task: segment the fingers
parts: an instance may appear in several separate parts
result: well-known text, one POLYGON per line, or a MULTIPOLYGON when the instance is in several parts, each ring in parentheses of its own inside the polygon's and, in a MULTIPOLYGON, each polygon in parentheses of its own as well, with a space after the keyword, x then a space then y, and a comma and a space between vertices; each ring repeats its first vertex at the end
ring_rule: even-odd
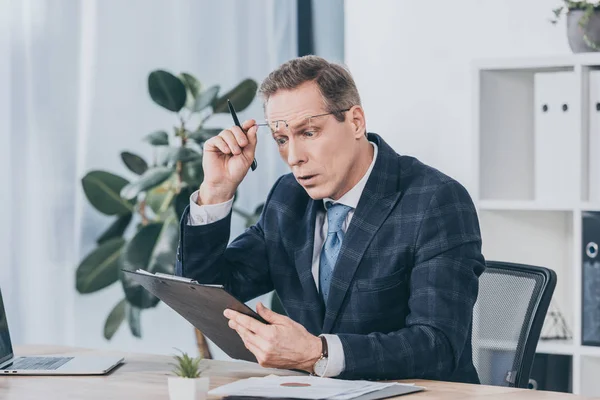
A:
POLYGON ((267 326, 253 318, 235 311, 228 309, 224 313, 225 317, 233 321, 238 325, 240 325, 250 331, 259 334, 263 333, 264 329, 267 326))
MULTIPOLYGON (((238 334, 244 343, 245 347, 256 357, 257 361, 261 366, 266 367, 267 365, 265 362, 265 353, 259 345, 254 342, 255 335, 254 335, 248 331, 244 331, 236 330, 238 334)), ((229 322, 234 323, 233 320, 229 322)))
POLYGON ((281 315, 274 312, 268 308, 263 305, 261 301, 257 305, 257 311, 260 316, 264 318, 267 322, 271 323, 275 323, 282 322, 282 317, 285 318, 285 317, 281 315))
POLYGON ((238 138, 240 134, 244 136, 245 143, 247 143, 247 138, 246 140, 245 135, 238 127, 234 127, 230 130, 226 130, 222 131, 219 135, 226 143, 233 154, 237 155, 241 154, 241 149, 244 145, 238 142, 238 138), (237 135, 233 131, 239 131, 237 135))
POLYGON ((244 131, 247 131, 252 127, 256 125, 256 121, 253 119, 249 119, 251 120, 247 120, 242 123, 242 127, 244 131))
POLYGON ((257 127, 256 122, 254 119, 250 119, 243 122, 242 125, 244 132, 246 132, 246 137, 253 150, 255 147, 257 142, 256 138, 257 138, 258 125, 257 127))
POLYGON ((257 349, 263 350, 268 342, 263 338, 261 336, 254 333, 249 330, 242 325, 237 323, 233 320, 230 320, 229 323, 230 328, 235 329, 247 345, 251 345, 257 349))
POLYGON ((251 119, 244 122, 242 125, 243 130, 236 126, 234 126, 229 129, 224 130, 217 136, 212 138, 205 143, 205 147, 210 151, 211 147, 217 149, 223 153, 237 155, 241 154, 243 150, 249 150, 253 152, 257 142, 257 133, 258 127, 256 124, 255 120, 251 119))
POLYGON ((250 145, 253 149, 256 147, 257 141, 257 137, 258 127, 259 126, 255 125, 251 127, 247 130, 247 135, 246 135, 250 145))
POLYGON ((204 146, 205 151, 210 151, 212 147, 217 149, 221 152, 225 154, 231 154, 232 152, 229 146, 221 136, 217 136, 212 138, 205 143, 205 148, 204 146))

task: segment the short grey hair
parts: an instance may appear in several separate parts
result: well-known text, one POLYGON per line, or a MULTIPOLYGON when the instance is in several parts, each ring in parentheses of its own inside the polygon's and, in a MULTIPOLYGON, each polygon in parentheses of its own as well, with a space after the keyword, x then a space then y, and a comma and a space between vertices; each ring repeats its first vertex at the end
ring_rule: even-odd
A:
POLYGON ((330 62, 321 57, 313 55, 307 55, 287 61, 268 75, 259 88, 259 92, 262 96, 265 108, 270 96, 281 90, 292 90, 307 82, 315 81, 322 96, 326 112, 332 112, 337 120, 341 122, 345 120, 345 113, 335 111, 348 109, 355 105, 361 105, 359 93, 351 74, 345 66, 330 62))

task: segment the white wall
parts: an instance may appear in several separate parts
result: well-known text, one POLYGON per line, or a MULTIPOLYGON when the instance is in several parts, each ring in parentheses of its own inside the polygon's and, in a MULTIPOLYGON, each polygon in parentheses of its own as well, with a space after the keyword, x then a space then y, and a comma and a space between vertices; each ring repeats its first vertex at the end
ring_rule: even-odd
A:
MULTIPOLYGON (((0 57, 0 181, 7 187, 11 178, 10 169, 10 117, 10 62, 8 62, 8 57, 0 57)), ((0 281, 9 281, 12 277, 12 271, 10 267, 10 259, 7 259, 8 251, 11 245, 10 240, 11 212, 8 208, 0 207, 0 253, 3 257, 0 261, 0 281)), ((6 54, 10 52, 10 47, 9 12, 0 12, 0 54, 6 54)), ((0 190, 0 205, 4 204, 8 204, 8 200, 12 194, 7 190, 0 190)), ((13 296, 12 291, 10 287, 2 288, 2 294, 7 300, 13 296)), ((0 0, 0 11, 7 11, 7 0, 0 0)))
POLYGON ((463 0, 457 1, 429 0, 425 6, 423 2, 403 0, 345 0, 345 50, 346 62, 356 79, 366 111, 368 129, 380 134, 401 154, 413 155, 461 181, 471 191, 474 187, 471 112, 471 59, 494 57, 551 55, 570 53, 566 37, 564 20, 555 26, 550 23, 551 9, 562 2, 549 0, 463 0))

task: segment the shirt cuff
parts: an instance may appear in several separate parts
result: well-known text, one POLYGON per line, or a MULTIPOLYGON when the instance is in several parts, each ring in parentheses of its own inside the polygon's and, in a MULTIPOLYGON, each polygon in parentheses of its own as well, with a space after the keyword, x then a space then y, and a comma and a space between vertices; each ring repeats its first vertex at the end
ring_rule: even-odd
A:
POLYGON ((232 208, 234 198, 233 197, 229 200, 223 203, 214 204, 201 206, 197 204, 199 189, 191 194, 190 199, 190 207, 188 216, 188 224, 193 226, 210 224, 225 218, 230 212, 232 208))
POLYGON ((328 361, 325 370, 324 377, 334 377, 340 375, 344 371, 345 367, 345 357, 342 344, 340 338, 336 335, 324 334, 319 336, 324 336, 327 342, 328 352, 328 361))

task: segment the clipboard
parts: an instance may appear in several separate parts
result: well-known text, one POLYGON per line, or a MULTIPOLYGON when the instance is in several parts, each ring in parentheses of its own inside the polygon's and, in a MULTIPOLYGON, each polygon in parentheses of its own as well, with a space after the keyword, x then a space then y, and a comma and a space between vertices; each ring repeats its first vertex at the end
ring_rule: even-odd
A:
POLYGON ((263 323, 268 324, 264 319, 249 307, 227 292, 222 285, 206 285, 190 279, 162 274, 157 275, 126 270, 121 271, 162 301, 179 314, 212 341, 231 358, 253 362, 257 362, 256 358, 246 347, 236 331, 229 327, 228 320, 223 314, 224 310, 228 308, 249 316, 258 320, 263 323))

